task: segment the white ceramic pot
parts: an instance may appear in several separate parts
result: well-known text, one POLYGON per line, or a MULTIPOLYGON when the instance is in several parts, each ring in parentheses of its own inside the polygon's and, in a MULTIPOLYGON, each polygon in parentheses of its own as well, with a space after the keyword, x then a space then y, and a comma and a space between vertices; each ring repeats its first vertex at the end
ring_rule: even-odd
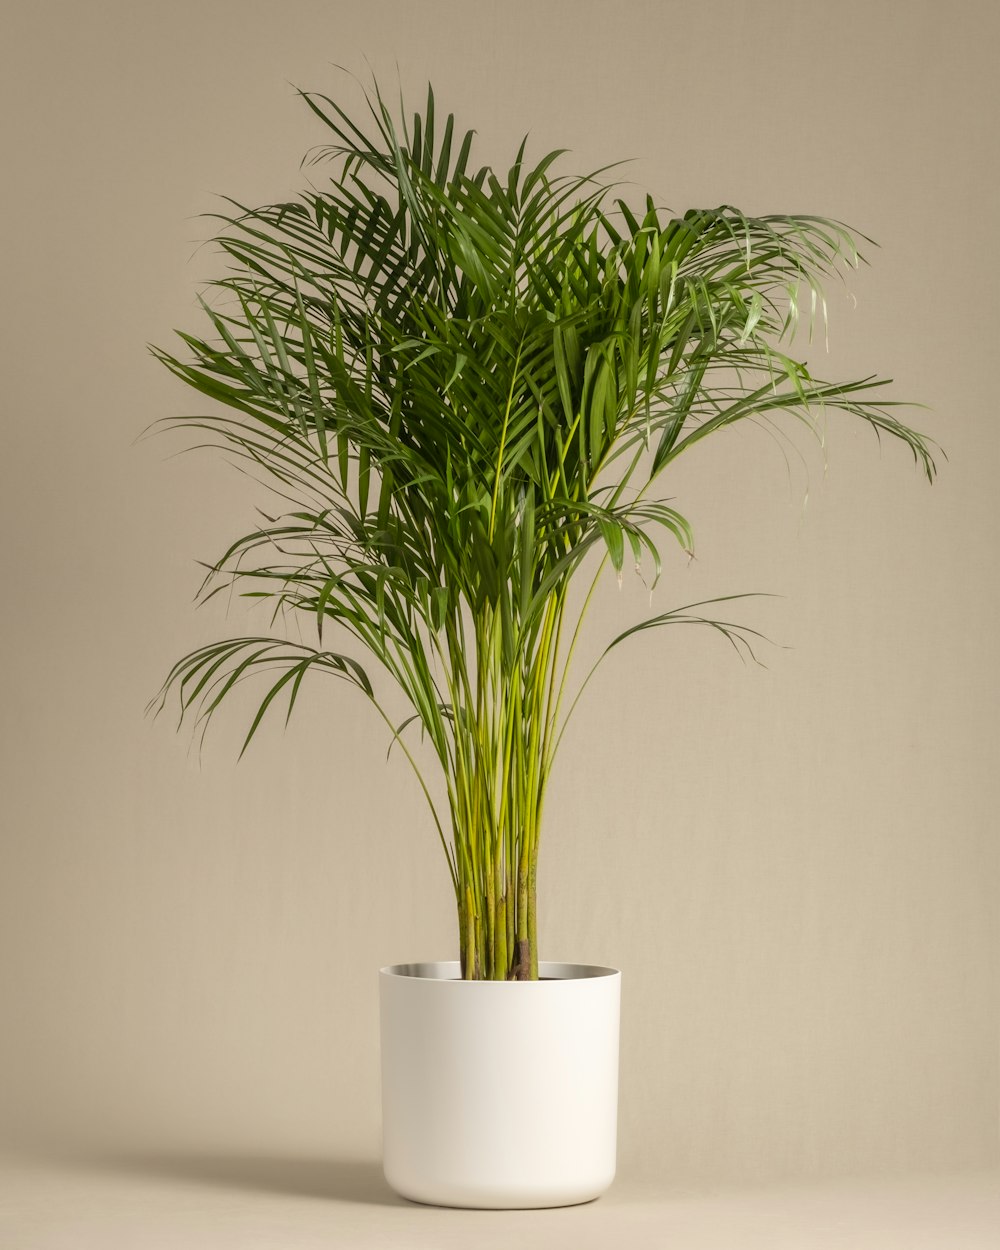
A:
POLYGON ((457 961, 398 965, 380 970, 383 1155, 386 1180, 403 1197, 427 1204, 485 1208, 525 1208, 570 1205, 595 1199, 611 1185, 616 1167, 620 971, 588 965, 540 963, 538 982, 462 981, 457 961))

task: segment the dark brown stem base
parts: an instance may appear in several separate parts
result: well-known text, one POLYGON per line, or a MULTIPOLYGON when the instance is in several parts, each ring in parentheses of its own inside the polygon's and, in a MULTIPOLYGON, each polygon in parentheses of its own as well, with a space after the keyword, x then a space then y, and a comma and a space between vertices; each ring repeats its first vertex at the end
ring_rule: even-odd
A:
POLYGON ((530 941, 521 938, 515 941, 514 958, 507 980, 519 980, 523 981, 532 979, 532 951, 530 941))

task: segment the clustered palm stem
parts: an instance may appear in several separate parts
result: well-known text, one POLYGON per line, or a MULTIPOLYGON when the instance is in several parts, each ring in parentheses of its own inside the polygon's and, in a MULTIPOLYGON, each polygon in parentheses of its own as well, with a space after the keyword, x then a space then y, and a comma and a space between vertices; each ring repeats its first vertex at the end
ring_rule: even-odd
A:
MULTIPOLYGON (((649 199, 637 210, 601 172, 580 176, 557 173, 560 151, 529 165, 524 142, 506 175, 472 163, 473 131, 460 137, 452 114, 440 126, 432 91, 412 119, 387 107, 376 83, 359 121, 328 96, 301 93, 331 138, 312 158, 330 180, 290 202, 255 208, 231 203, 216 241, 231 264, 203 301, 209 336, 180 333, 185 355, 152 349, 173 373, 211 402, 212 412, 173 419, 202 445, 222 446, 282 502, 210 565, 202 599, 233 589, 272 605, 272 622, 297 620, 316 635, 311 643, 273 636, 231 638, 200 648, 174 666, 161 691, 204 725, 245 677, 269 675, 244 741, 244 751, 276 702, 290 715, 306 673, 324 673, 352 684, 377 708, 416 774, 445 854, 456 901, 462 973, 466 978, 533 979, 538 976, 536 882, 545 795, 563 730, 589 677, 571 677, 581 626, 606 561, 621 576, 627 557, 659 579, 661 534, 691 552, 689 522, 652 488, 680 454, 705 437, 740 422, 798 418, 814 431, 826 412, 849 414, 906 443, 929 479, 935 468, 926 440, 898 420, 876 377, 843 383, 820 382, 781 346, 794 335, 803 298, 825 315, 821 284, 859 260, 854 235, 839 223, 811 216, 748 217, 730 206, 669 217, 649 199), (402 693, 412 713, 397 725, 367 668, 371 660, 402 693), (572 578, 594 552, 600 565, 580 606, 568 596, 572 578), (428 754, 437 763, 443 796, 426 776, 428 754)), ((706 624, 751 657, 755 631, 705 613, 713 601, 662 611, 610 640, 601 657, 639 631, 670 624, 706 624)))

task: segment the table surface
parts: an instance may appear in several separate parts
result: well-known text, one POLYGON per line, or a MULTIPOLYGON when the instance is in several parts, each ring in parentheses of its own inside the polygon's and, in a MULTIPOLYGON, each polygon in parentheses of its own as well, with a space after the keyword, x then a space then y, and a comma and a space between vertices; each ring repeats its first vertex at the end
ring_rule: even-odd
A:
POLYGON ((597 1202, 573 1208, 524 1212, 477 1212, 424 1207, 397 1198, 385 1185, 377 1161, 216 1153, 126 1151, 79 1157, 9 1154, 0 1159, 0 1247, 5 1250, 320 1250, 366 1248, 516 1250, 607 1250, 611 1247, 669 1247, 676 1250, 994 1250, 1000 1249, 1000 1173, 985 1173, 695 1190, 623 1178, 597 1202))

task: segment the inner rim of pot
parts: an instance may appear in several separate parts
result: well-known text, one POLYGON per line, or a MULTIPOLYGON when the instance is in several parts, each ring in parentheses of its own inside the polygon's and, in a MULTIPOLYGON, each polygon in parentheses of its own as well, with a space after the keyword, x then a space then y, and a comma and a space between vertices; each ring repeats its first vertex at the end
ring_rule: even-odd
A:
POLYGON ((462 979, 459 960, 404 963, 385 967, 380 970, 385 975, 444 982, 454 982, 469 985, 530 985, 542 982, 573 981, 621 975, 617 969, 596 965, 539 961, 539 981, 466 981, 462 979))

